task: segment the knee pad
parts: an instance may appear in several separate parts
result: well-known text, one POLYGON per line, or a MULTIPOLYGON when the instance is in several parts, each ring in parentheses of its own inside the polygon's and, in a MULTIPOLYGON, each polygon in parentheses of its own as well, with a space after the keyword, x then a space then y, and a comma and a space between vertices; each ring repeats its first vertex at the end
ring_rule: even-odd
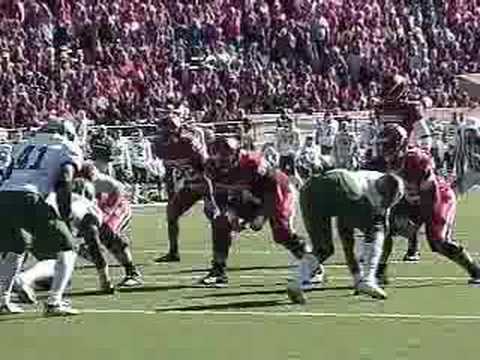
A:
POLYGON ((100 229, 100 240, 103 245, 110 251, 116 253, 114 252, 119 252, 123 251, 127 246, 128 248, 128 243, 123 237, 119 235, 114 233, 107 225, 103 225, 100 229))

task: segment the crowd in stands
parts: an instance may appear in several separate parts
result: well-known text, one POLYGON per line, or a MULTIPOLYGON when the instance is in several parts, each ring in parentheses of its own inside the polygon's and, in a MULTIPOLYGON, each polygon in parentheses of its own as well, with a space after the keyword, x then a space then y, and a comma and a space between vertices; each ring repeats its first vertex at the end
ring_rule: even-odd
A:
POLYGON ((0 127, 37 126, 49 115, 76 116, 90 119, 100 124, 115 124, 157 118, 159 110, 169 105, 185 106, 207 123, 245 118, 245 114, 269 112, 285 107, 299 112, 326 109, 359 110, 371 108, 378 95, 383 73, 400 73, 407 76, 411 85, 411 95, 435 107, 470 106, 476 100, 459 90, 454 74, 478 71, 480 48, 480 0, 0 0, 0 127))

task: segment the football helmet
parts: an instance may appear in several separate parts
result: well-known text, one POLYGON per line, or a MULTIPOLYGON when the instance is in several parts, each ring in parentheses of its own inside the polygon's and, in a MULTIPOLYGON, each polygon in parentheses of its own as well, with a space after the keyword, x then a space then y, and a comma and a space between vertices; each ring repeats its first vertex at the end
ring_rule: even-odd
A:
POLYGON ((82 167, 80 171, 79 177, 86 179, 89 181, 94 181, 97 175, 98 170, 97 169, 93 163, 89 162, 85 162, 82 167))
POLYGON ((383 84, 383 88, 382 97, 384 101, 393 102, 398 102, 402 100, 405 100, 408 94, 408 82, 406 78, 399 75, 395 75, 391 74, 384 77, 383 84))
POLYGON ((401 125, 395 124, 386 124, 380 132, 378 138, 378 153, 384 157, 388 161, 392 160, 403 155, 408 145, 408 136, 407 132, 401 125))
POLYGON ((72 184, 72 192, 82 196, 89 200, 93 201, 95 198, 95 190, 94 186, 91 182, 84 178, 75 178, 72 184))
POLYGON ((40 138, 45 139, 46 143, 50 142, 67 141, 74 142, 77 136, 76 127, 72 121, 56 117, 50 117, 45 125, 39 129, 35 135, 35 138, 40 138))
POLYGON ((240 148, 240 143, 237 139, 229 137, 220 137, 214 141, 212 149, 212 154, 215 161, 216 167, 220 170, 225 171, 236 165, 237 161, 238 163, 240 148))

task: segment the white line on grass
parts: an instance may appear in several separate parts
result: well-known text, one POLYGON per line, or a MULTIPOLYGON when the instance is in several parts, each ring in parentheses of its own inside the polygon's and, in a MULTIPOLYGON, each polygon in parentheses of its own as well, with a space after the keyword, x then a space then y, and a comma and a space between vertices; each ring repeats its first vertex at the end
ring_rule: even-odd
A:
POLYGON ((81 309, 82 313, 89 314, 133 314, 156 315, 169 314, 169 315, 210 316, 249 316, 272 317, 294 317, 317 318, 339 318, 362 319, 386 319, 409 320, 439 320, 462 321, 480 321, 480 315, 433 314, 397 313, 358 313, 314 312, 276 312, 254 311, 237 311, 191 310, 168 310, 168 309, 157 311, 153 310, 133 309, 81 309))
MULTIPOLYGON (((467 277, 436 276, 415 276, 407 277, 400 276, 398 277, 392 277, 392 280, 407 281, 433 281, 437 280, 448 281, 467 281, 467 277)), ((157 275, 143 275, 142 277, 145 279, 163 279, 167 278, 178 279, 194 279, 201 278, 201 275, 193 275, 165 274, 161 274, 157 275)), ((233 276, 242 279, 264 279, 267 277, 276 276, 280 278, 285 276, 289 276, 287 272, 266 272, 262 275, 245 275, 233 276)), ((328 276, 328 280, 352 280, 352 276, 328 276)), ((95 279, 99 276, 92 274, 77 274, 75 275, 77 278, 88 279, 95 279)), ((157 283, 160 284, 174 284, 172 283, 157 283)))
POLYGON ((339 318, 354 318, 358 319, 365 318, 388 319, 440 320, 447 320, 460 321, 464 320, 475 321, 480 321, 480 315, 456 315, 448 314, 444 315, 428 314, 390 313, 328 313, 306 312, 273 312, 251 311, 212 311, 208 310, 196 311, 179 311, 175 310, 169 311, 167 309, 166 313, 173 314, 198 315, 213 315, 226 316, 230 315, 243 316, 285 317, 298 317, 339 318))

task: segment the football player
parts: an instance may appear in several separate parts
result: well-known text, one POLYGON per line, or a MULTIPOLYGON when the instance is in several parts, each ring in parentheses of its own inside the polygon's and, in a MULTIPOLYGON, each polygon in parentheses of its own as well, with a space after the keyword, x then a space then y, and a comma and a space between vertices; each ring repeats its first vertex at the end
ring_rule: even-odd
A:
MULTIPOLYGON (((467 251, 453 239, 452 235, 454 228, 456 213, 456 194, 448 182, 442 177, 435 174, 433 161, 430 155, 419 148, 407 148, 408 139, 406 130, 399 125, 390 124, 385 126, 380 135, 383 156, 385 160, 387 168, 397 173, 404 179, 406 186, 406 193, 403 206, 408 214, 410 222, 418 225, 425 224, 426 230, 426 237, 432 251, 441 254, 465 269, 471 277, 470 283, 476 284, 480 283, 480 268, 467 251)), ((387 237, 385 249, 379 269, 379 278, 385 278, 387 262, 391 249, 391 237, 387 237)))
POLYGON ((112 152, 112 162, 113 170, 115 178, 121 182, 125 182, 131 177, 132 171, 132 166, 130 157, 130 153, 128 150, 128 144, 121 136, 121 130, 114 131, 113 138, 114 142, 112 152))
POLYGON ((266 142, 263 146, 262 148, 262 152, 269 166, 273 168, 278 168, 279 164, 279 160, 280 156, 278 152, 275 147, 274 143, 270 142, 266 142))
POLYGON ((370 171, 349 171, 341 169, 329 171, 322 175, 311 177, 302 188, 300 192, 300 204, 305 227, 311 240, 314 254, 321 265, 334 253, 331 218, 336 216, 338 231, 343 247, 348 266, 354 280, 354 288, 360 292, 367 294, 375 298, 385 299, 387 295, 380 287, 377 282, 376 275, 378 265, 382 252, 383 241, 387 230, 388 218, 390 210, 404 195, 404 185, 402 180, 396 175, 370 171), (354 229, 360 229, 365 235, 365 239, 362 245, 364 261, 361 269, 354 253, 354 229))
POLYGON ((154 152, 157 157, 163 160, 165 167, 181 174, 181 184, 176 183, 169 197, 167 207, 167 221, 169 244, 169 250, 167 254, 156 259, 155 262, 180 262, 180 257, 178 245, 179 231, 179 218, 195 204, 206 196, 215 210, 216 208, 212 193, 211 184, 204 174, 204 167, 208 157, 208 151, 204 136, 196 129, 192 129, 182 125, 180 119, 172 114, 165 119, 161 135, 157 136, 154 143, 154 152))
MULTIPOLYGON (((240 150, 238 140, 231 138, 221 138, 216 141, 207 169, 214 183, 215 191, 221 191, 240 196, 244 203, 257 204, 261 209, 255 213, 255 219, 251 220, 258 228, 268 221, 272 230, 273 240, 287 249, 294 258, 297 265, 294 276, 290 279, 288 286, 289 295, 297 302, 304 302, 305 300, 301 291, 301 284, 305 273, 310 274, 315 266, 315 258, 307 252, 304 242, 294 230, 291 221, 295 211, 295 191, 286 174, 282 171, 268 168, 266 161, 260 153, 240 150)), ((214 256, 211 270, 203 280, 203 284, 218 286, 225 285, 228 281, 226 273, 226 264, 232 239, 231 225, 228 212, 221 211, 219 215, 212 220, 214 256)), ((218 206, 223 210, 223 205, 218 206)))
MULTIPOLYGON (((127 276, 118 286, 135 286, 141 284, 139 274, 134 268, 129 250, 125 251, 128 246, 120 234, 114 232, 111 228, 108 215, 101 210, 95 199, 95 189, 94 184, 83 178, 76 178, 73 183, 72 190, 72 219, 71 223, 73 234, 85 242, 79 246, 79 255, 91 261, 97 266, 100 289, 103 293, 110 294, 114 292, 114 288, 110 280, 107 264, 103 257, 103 246, 105 246, 125 268, 127 276), (137 276, 129 276, 129 267, 134 269, 130 271, 137 276), (127 283, 127 279, 136 280, 135 282, 127 283)), ((36 298, 34 290, 36 283, 48 281, 53 277, 54 267, 52 260, 42 259, 41 255, 34 253, 39 261, 29 269, 21 273, 15 280, 14 288, 23 303, 36 303, 36 298)))
POLYGON ((144 137, 142 130, 138 129, 129 143, 128 147, 132 165, 134 188, 134 202, 137 202, 140 195, 142 185, 147 184, 148 180, 147 164, 151 163, 153 160, 152 149, 152 145, 150 141, 144 137))
POLYGON ((339 124, 333 117, 333 116, 330 112, 326 112, 323 121, 317 121, 315 137, 316 137, 316 143, 320 145, 322 155, 330 155, 333 149, 335 137, 338 131, 339 124))
POLYGON ((5 138, 4 139, 0 139, 0 184, 7 178, 12 162, 13 145, 8 143, 5 138))
POLYGON ((480 120, 472 118, 467 120, 464 124, 459 125, 456 138, 454 151, 456 155, 455 162, 455 166, 456 184, 457 190, 460 194, 464 194, 471 190, 473 186, 480 184, 480 120))
POLYGON ((45 315, 74 315, 79 313, 63 300, 63 294, 73 272, 76 256, 73 250, 74 242, 69 226, 71 218, 71 190, 74 173, 82 167, 82 154, 75 144, 75 128, 72 123, 58 119, 50 119, 46 126, 30 140, 21 146, 15 156, 9 177, 0 188, 0 218, 5 236, 0 243, 0 252, 6 253, 0 283, 0 309, 2 313, 19 313, 24 311, 11 303, 11 293, 14 280, 20 269, 25 255, 27 240, 32 236, 32 247, 35 251, 57 259, 55 266, 55 274, 45 308, 45 315))
POLYGON ((83 167, 80 175, 93 183, 98 206, 102 212, 103 221, 98 236, 86 238, 86 242, 89 253, 93 254, 92 259, 98 271, 100 280, 101 288, 108 292, 113 290, 108 272, 108 265, 102 250, 102 244, 112 253, 117 260, 125 268, 125 278, 117 285, 120 287, 127 287, 138 286, 143 283, 141 276, 134 263, 129 245, 130 241, 131 211, 130 204, 123 185, 112 177, 99 172, 94 165, 90 163, 86 163, 83 167), (89 241, 89 239, 100 239, 102 242, 94 241, 89 241))
POLYGON ((285 121, 286 123, 277 128, 276 139, 276 147, 279 154, 279 166, 280 170, 287 174, 294 183, 301 183, 301 180, 296 176, 295 165, 295 158, 300 146, 300 133, 295 128, 292 118, 287 118, 285 121))
POLYGON ((333 157, 335 165, 335 168, 342 168, 352 170, 356 169, 358 166, 358 161, 357 157, 359 153, 359 149, 358 144, 353 133, 349 130, 347 121, 342 121, 339 130, 335 137, 333 151, 333 157))
POLYGON ((328 169, 333 169, 333 162, 331 158, 327 155, 321 155, 319 147, 315 145, 313 136, 310 135, 305 138, 305 142, 303 146, 299 152, 296 158, 296 168, 299 175, 304 182, 313 175, 319 173, 328 169))

